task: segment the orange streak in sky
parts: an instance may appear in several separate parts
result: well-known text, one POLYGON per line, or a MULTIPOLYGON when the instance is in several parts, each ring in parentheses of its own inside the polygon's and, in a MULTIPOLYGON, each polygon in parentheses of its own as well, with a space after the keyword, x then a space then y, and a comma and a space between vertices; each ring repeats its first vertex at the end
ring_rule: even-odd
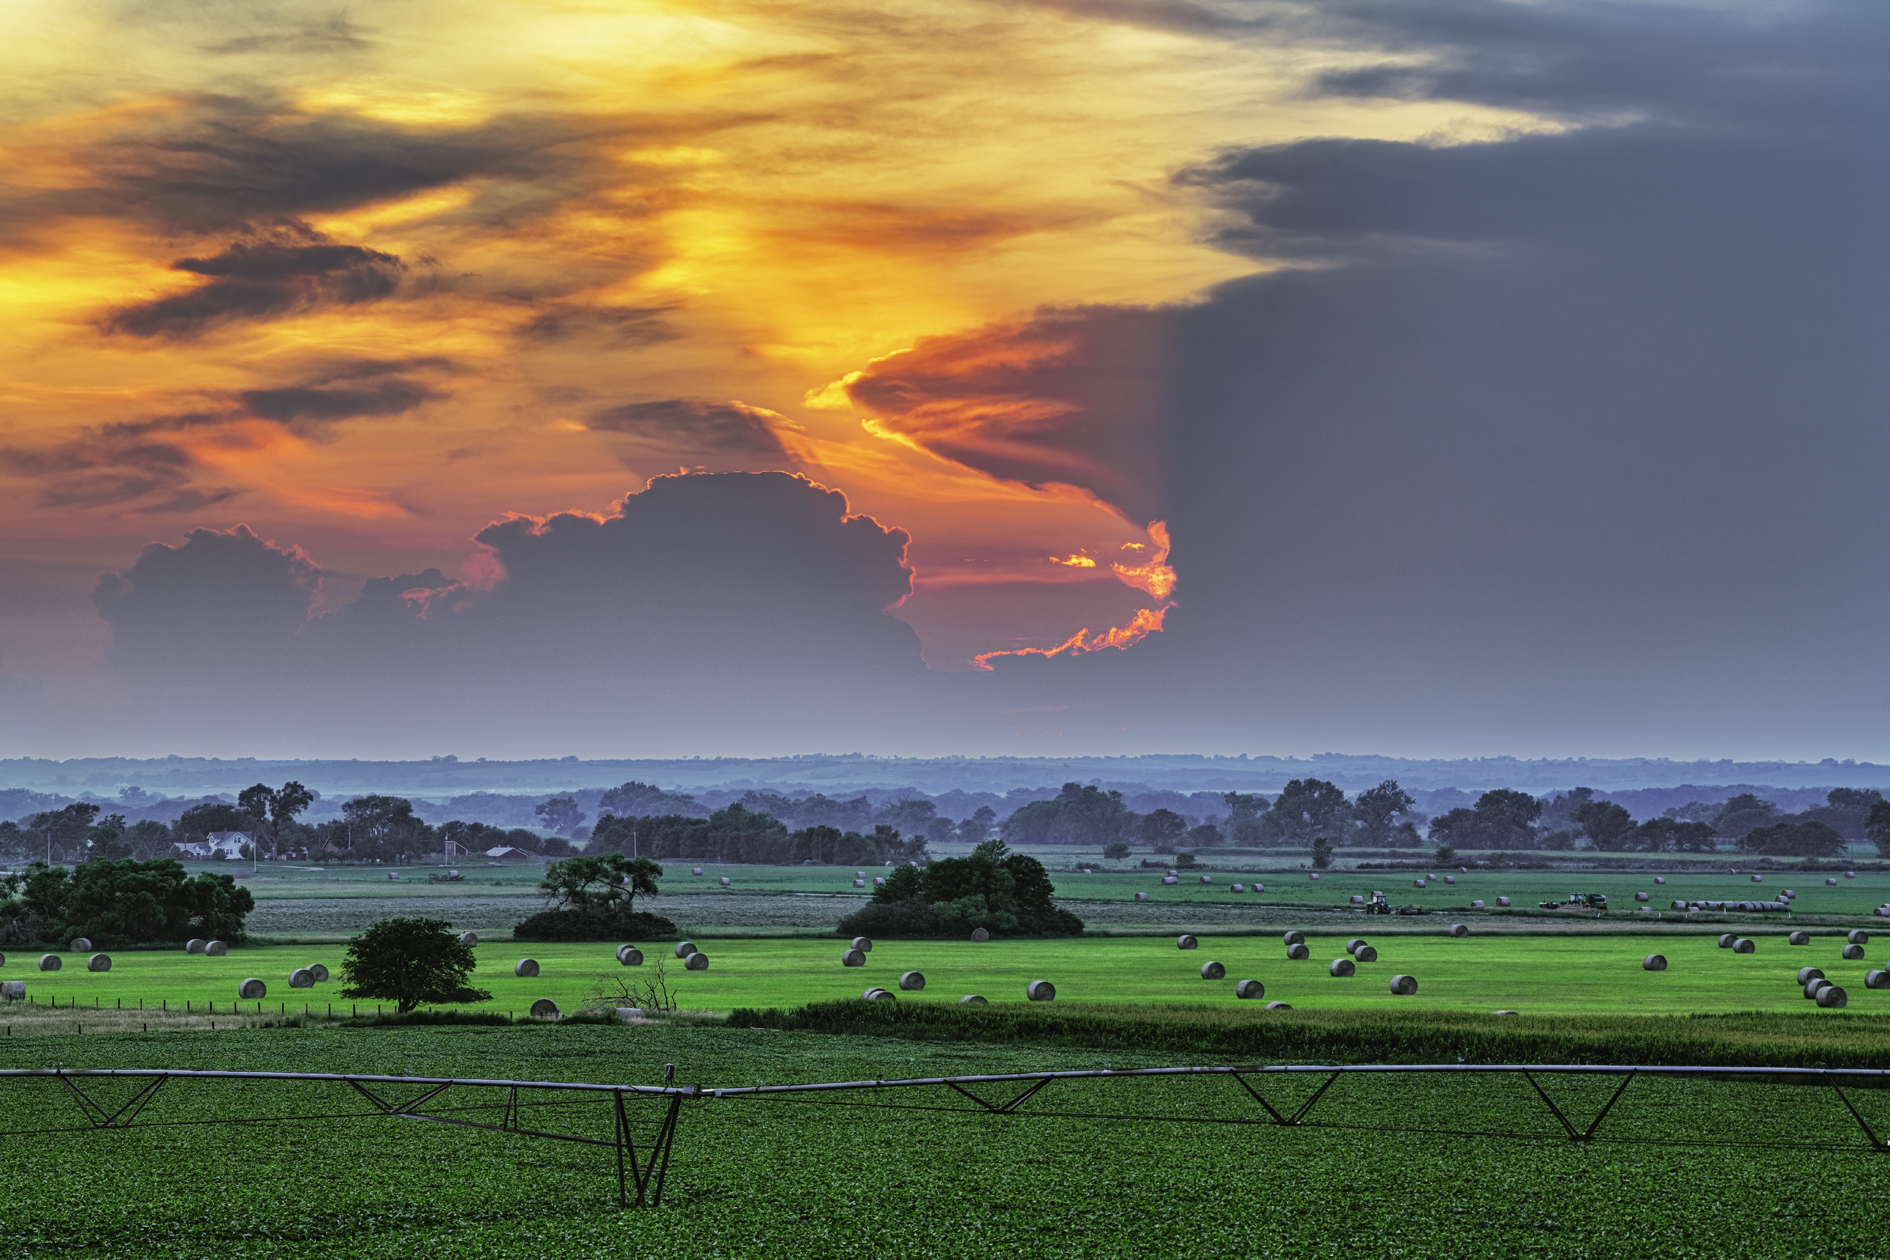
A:
POLYGON ((1111 628, 1101 635, 1091 639, 1088 628, 1079 631, 1063 643, 1051 649, 1029 648, 982 653, 974 657, 974 664, 978 669, 990 670, 994 668, 989 662, 995 657, 1037 655, 1048 658, 1066 654, 1075 655, 1107 648, 1125 649, 1153 632, 1162 630, 1165 613, 1174 605, 1170 604, 1158 609, 1140 609, 1127 626, 1111 628))

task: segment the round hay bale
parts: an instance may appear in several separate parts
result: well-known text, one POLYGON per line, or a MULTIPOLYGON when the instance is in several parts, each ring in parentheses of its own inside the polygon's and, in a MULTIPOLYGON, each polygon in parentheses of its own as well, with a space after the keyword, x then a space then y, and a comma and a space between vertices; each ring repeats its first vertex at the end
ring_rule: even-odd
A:
POLYGON ((1264 884, 1254 884, 1252 887, 1252 891, 1257 892, 1265 892, 1266 890, 1264 884))
POLYGON ((1872 969, 1866 972, 1865 983, 1867 988, 1880 990, 1890 988, 1890 972, 1872 969))
POLYGON ((69 951, 83 953, 92 951, 92 943, 89 938, 77 937, 69 943, 69 951))
POLYGON ((1365 903, 1365 899, 1363 895, 1354 894, 1350 898, 1350 904, 1361 906, 1365 903))
POLYGON ((549 998, 541 998, 534 1001, 529 1008, 529 1013, 532 1018, 539 1019, 557 1019, 560 1014, 557 1004, 549 998))
POLYGON ((725 887, 731 886, 731 879, 728 877, 720 877, 720 886, 725 887))
POLYGON ((851 939, 850 948, 858 950, 864 953, 870 953, 873 949, 873 943, 870 939, 862 936, 851 939))
POLYGON ((709 966, 709 961, 706 955, 698 951, 690 954, 685 961, 685 969, 692 971, 706 970, 709 966))
POLYGON ((1486 907, 1486 901, 1478 899, 1471 902, 1472 908, 1482 909, 1486 907))
POLYGON ((1345 945, 1345 952, 1349 955, 1354 954, 1359 947, 1369 943, 1363 938, 1352 938, 1347 941, 1345 945))
POLYGON ((1295 944, 1287 947, 1287 959, 1292 960, 1307 960, 1310 956, 1309 948, 1303 944, 1295 944))
POLYGON ((1284 933, 1282 938, 1284 944, 1289 946, 1297 944, 1303 944, 1305 940, 1304 932, 1292 930, 1284 933))
POLYGON ((983 927, 975 928, 971 936, 971 940, 976 943, 986 943, 991 939, 991 935, 989 931, 983 927))
POLYGON ((1832 982, 1824 977, 1820 976, 1809 979, 1803 985, 1801 990, 1805 999, 1814 999, 1822 988, 1829 986, 1832 982))
MULTIPOLYGON (((94 953, 87 960, 87 972, 110 972, 112 965, 112 961, 109 955, 102 953, 94 953)), ((1861 949, 1859 953, 1861 957, 1861 949)))
POLYGON ((1231 891, 1235 893, 1242 893, 1246 890, 1244 884, 1240 883, 1234 883, 1231 887, 1231 891))
POLYGON ((1417 982, 1414 977, 1407 975, 1396 975, 1389 982, 1389 992, 1396 996, 1407 996, 1414 995, 1417 991, 1417 982))
POLYGON ((698 950, 692 941, 685 940, 677 943, 674 949, 674 957, 685 959, 698 950))
POLYGON ((1519 1014, 1517 1011, 1510 1009, 1500 1009, 1491 1013, 1498 1016, 1515 1016, 1519 1014))
POLYGON ((1726 933, 1720 935, 1717 939, 1718 948, 1732 948, 1738 939, 1735 934, 1726 933))
POLYGON ((1332 961, 1329 965, 1329 975, 1336 977, 1350 977, 1356 975, 1356 966, 1352 958, 1340 958, 1332 961))
POLYGON ((844 967, 863 967, 866 963, 866 955, 862 951, 855 949, 848 949, 843 953, 842 962, 844 967))
POLYGON ((1413 882, 1413 888, 1422 889, 1427 886, 1426 881, 1422 879, 1415 879, 1413 882))
POLYGON ((1455 881, 1455 877, 1447 874, 1444 878, 1444 882, 1448 885, 1454 885, 1455 881))
POLYGON ((1511 906, 1511 898, 1507 896, 1498 896, 1497 901, 1498 907, 1507 907, 1511 906))
POLYGON ((1266 1003, 1264 1009, 1270 1011, 1289 1011, 1293 1009, 1290 1004, 1282 1001, 1272 1001, 1266 1003))
POLYGON ((898 982, 899 988, 904 991, 919 991, 925 988, 925 977, 919 971, 908 971, 901 975, 898 982))
POLYGON ((238 997, 247 1000, 260 1000, 266 996, 266 985, 260 978, 250 977, 243 980, 238 987, 238 997))
POLYGON ((1748 938, 1738 938, 1732 946, 1734 953, 1751 954, 1756 952, 1756 945, 1754 941, 1748 938))
POLYGON ((49 971, 58 971, 62 969, 62 959, 56 954, 48 954, 40 956, 38 967, 41 972, 49 971))
POLYGON ((853 884, 854 888, 864 889, 866 886, 864 879, 854 879, 853 884))
POLYGON ((1649 902, 1651 898, 1649 893, 1645 892, 1635 892, 1634 897, 1636 902, 1644 903, 1649 902))
POLYGON ((1145 892, 1135 892, 1135 901, 1149 901, 1149 895, 1145 892))
POLYGON ((1751 882, 1756 884, 1763 882, 1763 876, 1759 874, 1755 874, 1751 875, 1751 882))
POLYGON ((896 1001, 896 995, 886 989, 878 987, 870 987, 863 992, 862 997, 865 1001, 896 1001))
POLYGON ((1644 957, 1642 963, 1643 969, 1647 971, 1665 971, 1668 966, 1666 957, 1659 954, 1651 954, 1644 957))
POLYGON ((1200 876, 1200 882, 1205 885, 1212 883, 1212 876, 1204 874, 1205 875, 1200 876))
POLYGON ((639 966, 643 964, 644 958, 642 951, 633 945, 625 945, 618 948, 615 955, 620 964, 626 966, 639 966))
POLYGON ((1321 877, 1320 874, 1315 872, 1310 874, 1310 879, 1315 882, 1319 881, 1321 877))
POLYGON ((314 984, 313 975, 305 968, 297 968, 290 973, 288 980, 290 989, 299 989, 312 988, 314 984))
POLYGON ((227 955, 228 947, 226 943, 219 940, 211 940, 206 943, 204 951, 205 955, 218 957, 227 955))
POLYGON ((1794 889, 1786 888, 1779 894, 1779 898, 1783 900, 1789 900, 1794 899, 1797 895, 1794 889))
POLYGON ((1856 871, 1846 871, 1843 878, 1850 879, 1856 879, 1856 871))
POLYGON ((1183 934, 1177 937, 1176 945, 1179 950, 1190 950, 1198 948, 1198 939, 1192 935, 1187 934, 1183 934))
POLYGON ((1170 875, 1162 878, 1161 882, 1164 886, 1175 885, 1179 884, 1178 877, 1170 875))
POLYGON ((1654 882, 1658 885, 1664 885, 1666 881, 1664 877, 1656 876, 1654 882))
POLYGON ((0 1000, 13 1001, 22 1001, 25 997, 25 981, 6 981, 0 983, 0 1000))
POLYGON ((540 975, 540 966, 536 960, 528 958, 516 961, 514 969, 515 976, 521 978, 531 978, 540 975))
POLYGON ((1869 940, 1869 934, 1865 930, 1857 929, 1848 933, 1847 938, 1848 943, 1856 945, 1867 945, 1869 940))
POLYGON ((1820 1008, 1831 1009, 1840 1009, 1845 1007, 1847 1003, 1847 995, 1845 990, 1832 984, 1823 989, 1817 994, 1816 1003, 1820 1008))
POLYGON ((1223 980, 1226 974, 1224 965, 1217 961, 1211 960, 1202 964, 1200 968, 1200 974, 1203 980, 1223 980))
POLYGON ((972 994, 963 996, 959 999, 958 1004, 962 1005, 971 1004, 988 1004, 988 1000, 981 995, 972 994))
POLYGON ((1803 967, 1797 973, 1797 982, 1802 986, 1815 979, 1823 978, 1825 974, 1821 969, 1814 967, 1803 967))
POLYGON ((330 977, 329 969, 325 965, 318 963, 309 964, 307 969, 313 977, 316 983, 323 983, 328 981, 330 977))
POLYGON ((200 938, 193 938, 186 942, 185 950, 187 954, 200 954, 204 953, 207 942, 200 938))
POLYGON ((1682 900, 1676 899, 1669 904, 1671 909, 1677 911, 1685 911, 1688 905, 1682 900))
POLYGON ((1361 963, 1368 963, 1377 961, 1378 955, 1375 947, 1368 944, 1362 944, 1355 952, 1353 956, 1355 961, 1361 963))
POLYGON ((1252 979, 1238 981, 1235 987, 1236 998, 1255 1000, 1265 998, 1265 988, 1262 982, 1252 979))
POLYGON ((460 934, 458 940, 460 944, 469 948, 477 947, 479 939, 476 933, 468 931, 460 934))
POLYGON ((1028 1000, 1033 1002, 1048 1001, 1054 1000, 1056 993, 1054 985, 1050 982, 1045 980, 1035 980, 1026 985, 1026 995, 1028 1000))
POLYGON ((1449 930, 1449 935, 1456 938, 1466 937, 1470 934, 1470 930, 1466 924, 1458 923, 1451 926, 1449 930))
POLYGON ((1807 946, 1811 942, 1808 933, 1801 931, 1793 931, 1788 934, 1787 940, 1789 945, 1796 946, 1807 946))
POLYGON ((703 868, 698 866, 692 868, 692 875, 699 876, 703 874, 703 868))
POLYGON ((1842 959, 1853 961, 1864 960, 1866 952, 1862 945, 1852 945, 1846 944, 1841 952, 1842 959))

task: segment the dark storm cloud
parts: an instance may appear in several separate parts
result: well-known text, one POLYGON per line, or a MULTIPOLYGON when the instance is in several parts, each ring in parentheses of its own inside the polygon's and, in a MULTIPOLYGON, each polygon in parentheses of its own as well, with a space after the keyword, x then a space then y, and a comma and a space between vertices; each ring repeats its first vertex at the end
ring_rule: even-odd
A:
POLYGON ((221 501, 241 492, 228 487, 191 487, 200 465, 185 446, 165 435, 224 422, 224 415, 193 413, 100 427, 49 447, 0 447, 0 470, 37 483, 39 503, 48 507, 96 507, 133 503, 158 495, 163 497, 138 509, 147 512, 180 511, 221 501))
POLYGON ((112 630, 111 659, 131 677, 172 682, 183 689, 218 690, 217 678, 225 671, 278 665, 306 622, 309 605, 321 582, 321 568, 297 548, 277 546, 240 524, 228 530, 190 530, 181 546, 151 543, 127 572, 102 574, 93 595, 95 605, 112 630))
POLYGON ((180 547, 152 545, 128 572, 102 578, 95 599, 113 634, 112 658, 143 695, 163 698, 167 715, 228 713, 230 687, 263 686, 297 695, 296 722, 345 730, 362 722, 415 735, 442 722, 547 718, 603 732, 625 721, 659 721, 680 734, 729 721, 828 723, 892 702, 925 673, 916 634, 888 612, 912 589, 905 532, 848 512, 845 497, 787 473, 691 475, 659 478, 606 513, 505 518, 478 533, 479 551, 456 580, 436 569, 368 580, 358 600, 310 621, 307 610, 322 573, 294 548, 267 543, 246 529, 194 531, 180 547))
POLYGON ((602 336, 622 344, 644 344, 672 339, 679 335, 662 318, 673 308, 665 307, 587 307, 568 304, 551 303, 518 328, 520 337, 535 341, 554 341, 589 334, 602 336))
POLYGON ((642 403, 628 404, 591 413, 586 425, 593 430, 620 433, 642 438, 661 446, 689 452, 709 452, 745 455, 760 459, 792 462, 782 444, 775 425, 787 423, 784 416, 739 402, 697 398, 674 398, 642 403))
POLYGON ((392 296, 406 267, 395 255, 356 246, 335 243, 300 224, 287 223, 274 226, 262 240, 236 242, 220 254, 206 258, 188 257, 175 262, 172 269, 209 277, 208 282, 190 291, 118 309, 102 323, 106 331, 147 338, 190 339, 226 322, 267 320, 328 306, 360 304, 392 296))

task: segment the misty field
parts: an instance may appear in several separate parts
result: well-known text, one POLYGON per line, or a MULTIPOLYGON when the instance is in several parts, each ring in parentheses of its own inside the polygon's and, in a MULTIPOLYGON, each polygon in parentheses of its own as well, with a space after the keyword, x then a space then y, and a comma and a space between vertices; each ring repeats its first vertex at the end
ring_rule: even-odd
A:
MULTIPOLYGON (((1593 1142, 1571 1143, 1522 1079, 1348 1077, 1326 1094, 1304 1128, 1276 1128, 1234 1082, 1213 1078, 1056 1083, 1011 1116, 984 1115, 944 1089, 835 1098, 712 1099, 684 1104, 662 1208, 619 1212, 609 1149, 360 1115, 364 1103, 343 1085, 172 1082, 128 1130, 44 1133, 0 1144, 9 1254, 24 1256, 343 1257, 1063 1256, 1779 1256, 1880 1255, 1880 1162, 1829 1090, 1647 1078, 1636 1081, 1593 1142), (273 1123, 222 1124, 234 1115, 285 1117, 273 1123)), ((1105 1055, 1078 1049, 950 1044, 728 1028, 567 1026, 505 1028, 283 1029, 0 1041, 0 1064, 287 1070, 657 1083, 672 1062, 679 1081, 709 1086, 1099 1067, 1105 1055)), ((54 1081, 0 1082, 9 1131, 73 1127, 80 1116, 54 1081)), ((530 1126, 599 1138, 610 1132, 602 1105, 534 1110, 530 1126)), ((1581 1124, 1606 1102, 1613 1079, 1555 1078, 1546 1086, 1581 1124)), ((1305 1101, 1318 1079, 1260 1081, 1276 1108, 1305 1101)), ((1856 1089, 1851 1097, 1880 1128, 1890 1128, 1890 1093, 1856 1089)), ((1115 1051, 1106 1057, 1117 1068, 1208 1060, 1115 1051)), ((87 1083, 110 1106, 130 1096, 130 1081, 87 1083)), ((458 1103, 497 1104, 497 1092, 460 1091, 458 1103)))
MULTIPOLYGON (((1797 968, 1816 965, 1848 992, 1852 1012, 1890 1011, 1890 990, 1866 990, 1865 972, 1890 960, 1890 933, 1870 943, 1865 961, 1842 960, 1843 935, 1821 930, 1806 947, 1788 946, 1781 929, 1753 934, 1758 952, 1738 955, 1701 934, 1382 935, 1364 923, 1341 935, 1312 935, 1309 960, 1290 961, 1277 936, 1201 936, 1199 949, 1182 950, 1166 937, 1083 938, 1057 941, 878 942, 862 968, 842 967, 843 941, 751 938, 696 939, 711 964, 706 971, 687 972, 666 943, 647 943, 643 967, 620 967, 609 944, 481 942, 475 983, 495 996, 475 1009, 523 1013, 535 999, 550 997, 569 1013, 601 986, 653 979, 659 958, 681 1008, 706 1011, 792 1006, 860 995, 869 985, 895 989, 903 972, 922 972, 926 988, 898 994, 906 1002, 952 1002, 973 993, 995 1002, 1023 1002, 1026 983, 1050 979, 1061 1003, 1193 1003, 1249 1008, 1260 1004, 1235 998, 1236 981, 1258 978, 1267 998, 1305 1009, 1665 1014, 1746 1011, 1815 1012, 1794 980, 1797 968), (1327 974, 1351 934, 1371 939, 1380 955, 1347 979, 1327 974), (1401 972, 1419 979, 1415 996, 1393 997, 1388 980, 1401 972), (517 959, 536 959, 541 974, 528 980, 512 974, 517 959), (1665 972, 1643 971, 1642 956, 1658 952, 1670 961, 1665 972), (1199 969, 1210 960, 1225 966, 1224 979, 1203 980, 1199 969)), ((108 1009, 209 1004, 229 1010, 241 979, 258 976, 269 986, 262 1012, 348 1013, 354 1005, 337 997, 343 950, 339 945, 241 947, 220 959, 174 952, 117 952, 111 972, 87 973, 82 955, 65 955, 61 972, 34 971, 36 955, 11 953, 0 975, 25 980, 36 1014, 50 1007, 108 1009), (289 972, 319 961, 336 977, 307 991, 288 988, 289 972)))

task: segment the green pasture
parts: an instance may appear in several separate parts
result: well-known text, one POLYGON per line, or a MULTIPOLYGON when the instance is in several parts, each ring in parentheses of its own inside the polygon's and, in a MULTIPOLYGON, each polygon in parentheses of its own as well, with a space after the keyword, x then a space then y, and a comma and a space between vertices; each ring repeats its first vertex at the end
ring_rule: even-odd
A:
MULTIPOLYGON (((1350 898, 1382 890, 1394 905, 1414 904, 1437 913, 1481 914, 1497 920, 1537 919, 1541 900, 1564 901, 1570 893, 1601 892, 1610 900, 1607 922, 1644 918, 1675 922, 1671 900, 1768 900, 1787 888, 1798 893, 1790 917, 1869 919, 1874 909, 1890 901, 1890 872, 1862 869, 1853 880, 1836 871, 1771 871, 1756 885, 1749 874, 1673 873, 1624 872, 1510 870, 1461 874, 1447 869, 1419 872, 1326 871, 1315 881, 1306 870, 1222 869, 1179 875, 1175 886, 1160 882, 1167 869, 1111 870, 1103 864, 1092 874, 1067 869, 1051 871, 1056 893, 1081 915, 1085 904, 1133 903, 1141 892, 1155 905, 1198 908, 1206 921, 1238 923, 1244 915, 1270 923, 1277 908, 1338 910, 1350 907, 1350 898), (1435 873, 1439 878, 1415 889, 1414 879, 1435 873), (1499 895, 1513 899, 1508 913, 1496 907, 1499 895), (1636 892, 1648 893, 1649 903, 1635 903, 1636 892), (1478 898, 1487 902, 1482 912, 1470 908, 1478 898)), ((358 926, 395 913, 403 900, 451 898, 465 903, 495 899, 482 917, 494 921, 529 914, 540 904, 536 886, 543 869, 535 864, 457 867, 464 879, 442 883, 427 879, 442 868, 407 867, 394 882, 383 867, 324 868, 265 862, 255 875, 226 863, 192 863, 191 868, 239 874, 258 902, 320 900, 334 905, 336 924, 358 917, 358 926)), ((851 907, 855 873, 863 871, 868 885, 887 868, 729 865, 666 861, 661 894, 646 905, 688 927, 690 918, 714 907, 714 920, 728 923, 747 897, 804 894, 820 912, 831 897, 834 919, 851 907)), ((1593 913, 1558 911, 1555 919, 1594 922, 1593 913)), ((1075 855, 1045 854, 1051 862, 1077 862, 1075 855)))
MULTIPOLYGON (((1781 931, 1751 933, 1759 948, 1749 956, 1719 948, 1709 934, 1444 935, 1436 934, 1374 935, 1368 924, 1354 929, 1378 948, 1379 958, 1348 979, 1329 976, 1326 964, 1343 956, 1343 935, 1311 935, 1311 959, 1290 962, 1276 936, 1202 936, 1197 950, 1179 950, 1171 937, 1084 938, 1052 941, 886 941, 877 943, 863 968, 842 967, 843 942, 805 939, 705 938, 695 942, 711 961, 706 971, 687 971, 665 943, 648 944, 643 967, 620 967, 610 944, 480 944, 475 984, 495 994, 481 1009, 522 1012, 541 997, 574 1011, 603 983, 648 981, 659 962, 683 1009, 725 1012, 738 1007, 786 1007, 859 995, 870 985, 896 990, 901 973, 917 970, 927 978, 923 991, 900 993, 899 1001, 952 1002, 973 993, 995 1002, 1022 1002, 1028 982, 1047 978, 1057 987, 1057 1002, 1254 1004, 1233 996, 1237 980, 1259 979, 1269 999, 1306 1009, 1657 1014, 1809 1010, 1794 979, 1797 968, 1816 965, 1848 992, 1852 1011, 1890 1010, 1890 991, 1865 989, 1865 972, 1890 960, 1890 932, 1868 945, 1866 962, 1841 960, 1842 934, 1818 931, 1806 947, 1788 946, 1781 931), (1394 998, 1387 982, 1401 972, 1419 979, 1417 995, 1394 998), (1670 961, 1664 973, 1642 970, 1642 956, 1658 951, 1670 961), (526 956, 540 963, 537 978, 518 978, 512 966, 526 956), (1210 960, 1224 964, 1225 979, 1203 981, 1199 968, 1210 960)), ((173 952, 117 952, 111 972, 86 973, 84 955, 66 954, 61 972, 35 971, 36 954, 10 953, 0 978, 23 979, 34 1004, 108 1008, 234 1002, 239 981, 254 975, 269 986, 263 1011, 352 1009, 338 998, 342 945, 241 947, 217 958, 173 952), (320 961, 336 978, 309 991, 288 988, 290 971, 320 961)))
MULTIPOLYGON (((1881 1255, 1881 1163, 1830 1089, 1639 1077, 1591 1142, 1571 1143, 1525 1080, 1507 1076, 1348 1077, 1333 1085, 1302 1127, 1277 1127, 1233 1081, 1206 1077, 1056 1082, 1012 1115, 987 1115, 945 1088, 832 1096, 710 1099, 683 1104, 661 1209, 618 1211, 610 1148, 365 1115, 367 1104, 344 1084, 171 1081, 129 1129, 85 1129, 67 1091, 50 1079, 0 1081, 8 1140, 0 1143, 5 1255, 202 1260, 667 1257, 1079 1257, 1193 1260, 1197 1257, 1860 1257, 1881 1255)), ((713 1086, 1173 1064, 1207 1058, 670 1026, 566 1025, 498 1028, 286 1029, 0 1040, 0 1066, 140 1066, 658 1083, 671 1062, 679 1081, 713 1086)), ((610 1114, 601 1102, 530 1108, 526 1127, 607 1139, 610 1114)), ((1614 1078, 1542 1078, 1561 1108, 1583 1126, 1608 1100, 1614 1078)), ((504 1093, 460 1087, 433 1105, 484 1108, 449 1115, 496 1122, 504 1093)), ((1306 1076, 1257 1082, 1274 1106, 1290 1113, 1321 1081, 1306 1076)), ((1850 1097, 1880 1131, 1890 1130, 1890 1090, 1853 1090, 1850 1097)), ((91 1080, 85 1086, 113 1109, 141 1082, 91 1080)), ((656 1110, 631 1100, 628 1114, 647 1141, 656 1110)))

